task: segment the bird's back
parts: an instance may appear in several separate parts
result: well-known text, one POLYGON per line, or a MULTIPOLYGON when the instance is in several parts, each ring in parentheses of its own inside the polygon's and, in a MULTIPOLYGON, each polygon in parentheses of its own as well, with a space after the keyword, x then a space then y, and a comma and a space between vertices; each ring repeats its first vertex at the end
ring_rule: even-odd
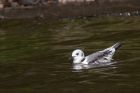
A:
POLYGON ((96 62, 102 63, 100 62, 107 62, 111 61, 113 56, 115 52, 115 50, 117 50, 121 45, 121 43, 119 42, 117 43, 112 46, 101 51, 96 52, 89 55, 85 57, 85 61, 84 59, 83 63, 88 64, 96 62))

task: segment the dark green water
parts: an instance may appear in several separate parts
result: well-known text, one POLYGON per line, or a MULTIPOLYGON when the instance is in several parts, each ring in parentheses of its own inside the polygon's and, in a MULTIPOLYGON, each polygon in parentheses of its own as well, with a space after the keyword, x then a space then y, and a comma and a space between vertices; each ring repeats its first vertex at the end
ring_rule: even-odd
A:
POLYGON ((0 22, 0 92, 3 93, 139 93, 140 91, 140 17, 98 17, 100 18, 82 19, 65 19, 57 21, 50 22, 44 21, 46 22, 35 20, 8 20, 0 22), (113 58, 118 62, 118 63, 111 67, 100 68, 84 70, 78 72, 72 69, 73 68, 71 63, 69 60, 72 51, 77 48, 80 48, 84 50, 87 55, 91 53, 105 48, 119 41, 122 41, 123 45, 113 58))

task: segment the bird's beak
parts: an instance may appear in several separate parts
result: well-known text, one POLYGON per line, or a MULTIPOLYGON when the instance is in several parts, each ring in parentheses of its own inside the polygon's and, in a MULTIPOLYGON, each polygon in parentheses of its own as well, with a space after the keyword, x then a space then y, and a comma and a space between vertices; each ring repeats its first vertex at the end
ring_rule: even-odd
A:
POLYGON ((69 60, 72 61, 73 61, 73 57, 69 57, 69 60))

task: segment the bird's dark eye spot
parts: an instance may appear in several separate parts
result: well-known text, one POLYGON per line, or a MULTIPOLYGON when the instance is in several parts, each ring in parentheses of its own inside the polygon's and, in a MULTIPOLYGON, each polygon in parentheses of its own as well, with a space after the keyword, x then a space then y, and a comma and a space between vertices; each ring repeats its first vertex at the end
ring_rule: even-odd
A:
POLYGON ((79 55, 79 53, 76 53, 76 55, 79 55))

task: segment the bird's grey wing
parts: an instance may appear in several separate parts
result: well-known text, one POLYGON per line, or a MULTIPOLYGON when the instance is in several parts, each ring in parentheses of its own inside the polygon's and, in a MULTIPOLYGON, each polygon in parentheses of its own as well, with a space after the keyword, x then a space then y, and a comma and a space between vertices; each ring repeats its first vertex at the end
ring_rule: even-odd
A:
POLYGON ((87 62, 89 63, 93 63, 97 60, 106 56, 112 51, 109 50, 106 50, 102 51, 96 52, 87 56, 87 62))

